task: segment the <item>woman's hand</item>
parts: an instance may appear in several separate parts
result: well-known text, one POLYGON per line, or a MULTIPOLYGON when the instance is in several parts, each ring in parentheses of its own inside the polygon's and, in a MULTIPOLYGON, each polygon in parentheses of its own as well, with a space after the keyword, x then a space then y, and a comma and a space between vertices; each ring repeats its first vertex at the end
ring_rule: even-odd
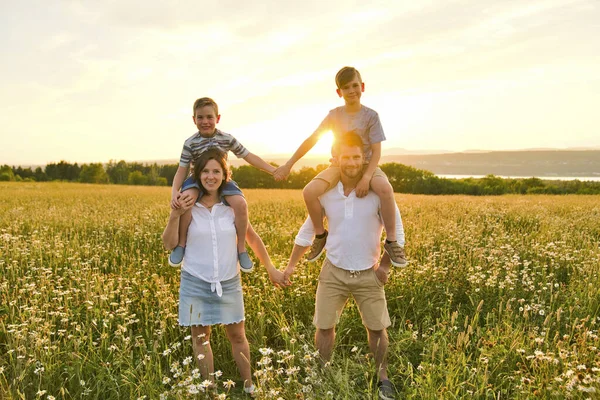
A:
POLYGON ((289 285, 289 283, 285 280, 283 272, 280 271, 274 267, 273 268, 269 268, 267 269, 269 277, 272 283, 277 287, 285 287, 289 285))
POLYGON ((178 216, 182 215, 187 211, 192 208, 195 202, 193 198, 190 196, 181 195, 178 199, 179 207, 177 208, 172 208, 172 213, 178 216))

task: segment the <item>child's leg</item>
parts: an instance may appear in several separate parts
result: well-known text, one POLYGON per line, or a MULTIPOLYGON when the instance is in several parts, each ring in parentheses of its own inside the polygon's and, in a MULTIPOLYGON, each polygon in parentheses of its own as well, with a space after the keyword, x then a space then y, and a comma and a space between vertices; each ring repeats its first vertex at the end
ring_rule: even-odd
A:
MULTIPOLYGON (((182 247, 186 247, 188 229, 192 219, 191 209, 182 214, 180 218, 179 231, 179 240, 178 245, 182 247)), ((194 199, 197 199, 199 195, 199 190, 195 188, 189 188, 182 193, 182 197, 185 196, 189 196, 194 199)))
POLYGON ((303 197, 310 217, 314 226, 316 235, 322 235, 325 231, 323 221, 322 208, 318 198, 326 192, 330 185, 327 181, 320 179, 313 179, 307 184, 303 190, 303 197))
POLYGON ((377 175, 372 178, 370 183, 371 189, 377 194, 380 199, 381 205, 381 212, 386 234, 386 239, 391 242, 396 241, 396 206, 393 189, 386 177, 377 175))
POLYGON ((247 203, 245 199, 242 195, 231 195, 229 196, 225 196, 226 201, 232 208, 234 212, 235 218, 234 223, 236 228, 237 240, 237 246, 238 254, 246 252, 245 247, 245 240, 248 227, 248 210, 247 203))

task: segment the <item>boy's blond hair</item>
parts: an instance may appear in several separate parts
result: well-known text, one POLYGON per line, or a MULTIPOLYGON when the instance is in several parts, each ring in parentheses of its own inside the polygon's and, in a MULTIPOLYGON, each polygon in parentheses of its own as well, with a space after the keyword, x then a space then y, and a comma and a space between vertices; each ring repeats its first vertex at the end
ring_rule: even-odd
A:
POLYGON ((213 107, 214 111, 215 111, 215 115, 219 115, 217 103, 212 99, 207 97, 197 99, 194 103, 193 108, 193 115, 195 118, 195 113, 198 108, 203 108, 201 107, 209 106, 213 107))
POLYGON ((349 82, 356 76, 361 83, 362 81, 361 75, 358 70, 353 67, 346 66, 340 69, 336 75, 335 80, 338 89, 340 89, 349 82))

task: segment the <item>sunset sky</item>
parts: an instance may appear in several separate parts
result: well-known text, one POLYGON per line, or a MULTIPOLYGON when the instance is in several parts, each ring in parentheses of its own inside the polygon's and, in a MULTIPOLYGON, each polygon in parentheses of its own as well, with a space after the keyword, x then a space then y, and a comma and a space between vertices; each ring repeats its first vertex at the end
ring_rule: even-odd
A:
MULTIPOLYGON (((222 118, 218 128, 231 133, 252 152, 261 156, 291 153, 315 129, 330 109, 343 104, 335 92, 334 74, 345 64, 361 70, 366 87, 361 103, 378 111, 387 137, 383 151, 399 147, 410 150, 443 150, 600 147, 600 3, 596 0, 348 1, 175 1, 155 2, 127 1, 58 1, 5 0, 0 3, 0 45, 3 53, 0 68, 0 164, 27 165, 61 161, 92 162, 177 159, 184 140, 195 132, 190 110, 196 97, 210 96, 219 103, 222 118)), ((327 153, 327 145, 319 144, 316 153, 327 153)))

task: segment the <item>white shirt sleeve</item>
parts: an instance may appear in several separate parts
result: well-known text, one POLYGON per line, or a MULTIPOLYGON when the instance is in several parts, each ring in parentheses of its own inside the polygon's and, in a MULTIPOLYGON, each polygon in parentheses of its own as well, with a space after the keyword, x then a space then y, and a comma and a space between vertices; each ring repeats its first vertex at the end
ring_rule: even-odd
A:
POLYGON ((306 247, 311 246, 313 242, 315 234, 314 226, 309 216, 308 216, 299 231, 295 238, 294 243, 299 246, 306 247))

